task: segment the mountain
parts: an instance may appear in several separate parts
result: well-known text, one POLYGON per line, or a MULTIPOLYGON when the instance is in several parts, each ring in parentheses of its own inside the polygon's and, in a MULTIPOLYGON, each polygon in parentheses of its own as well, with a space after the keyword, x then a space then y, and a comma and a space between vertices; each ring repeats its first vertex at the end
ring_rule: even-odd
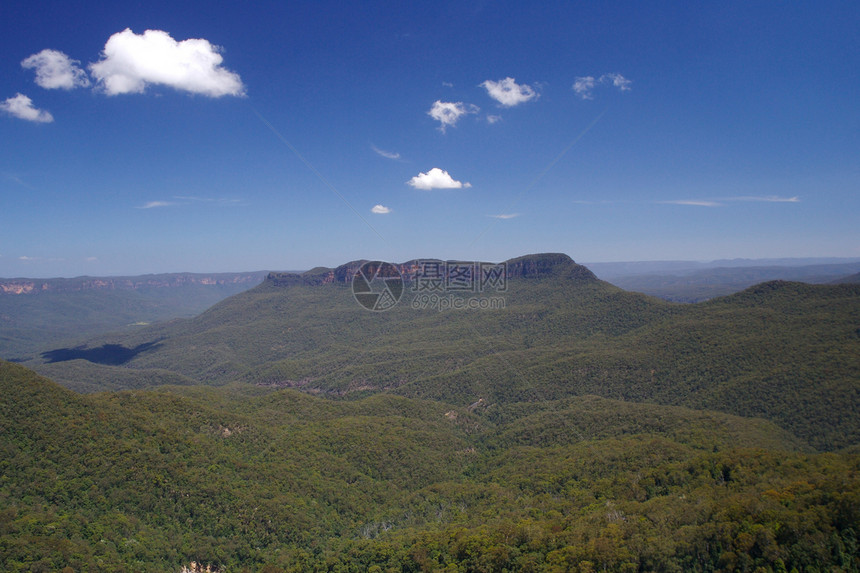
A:
POLYGON ((19 365, 0 361, 0 568, 4 571, 261 571, 429 571, 688 570, 851 570, 860 564, 857 535, 860 512, 860 455, 848 452, 819 454, 771 422, 679 407, 632 403, 592 396, 468 407, 383 393, 352 400, 333 400, 290 389, 275 390, 246 385, 178 387, 83 395, 66 390, 19 365))
POLYGON ((115 330, 130 330, 149 323, 181 317, 194 316, 222 299, 257 285, 265 278, 266 272, 202 274, 183 273, 126 277, 81 277, 70 279, 0 279, 0 357, 22 361, 32 358, 40 351, 68 340, 115 330))
POLYGON ((824 283, 837 282, 835 279, 860 270, 860 261, 820 264, 797 264, 804 259, 800 259, 793 265, 762 265, 742 264, 756 261, 725 261, 726 266, 701 268, 704 264, 689 266, 679 262, 675 267, 640 265, 601 265, 601 277, 624 289, 643 293, 677 302, 698 302, 721 296, 729 295, 759 283, 776 280, 801 281, 811 283, 824 283), (662 270, 654 272, 655 267, 662 270))
POLYGON ((842 277, 833 281, 832 280, 832 284, 853 284, 860 283, 860 272, 848 276, 842 277))
MULTIPOLYGON (((145 387, 162 383, 223 385, 236 382, 271 388, 294 388, 325 396, 354 398, 380 392, 481 408, 496 408, 506 404, 558 400, 582 395, 710 410, 771 420, 819 450, 834 450, 860 443, 860 330, 860 285, 812 285, 780 281, 763 283, 736 294, 696 305, 680 305, 625 291, 599 279, 565 255, 547 254, 516 258, 504 263, 510 276, 484 291, 424 292, 426 274, 405 281, 401 301, 386 312, 370 312, 356 301, 349 284, 361 260, 333 269, 315 269, 306 273, 273 273, 259 286, 224 300, 198 316, 89 340, 87 344, 50 350, 28 365, 66 386, 83 391, 145 387)), ((413 269, 419 262, 411 261, 398 269, 413 269)), ((451 279, 450 268, 437 279, 451 279)))

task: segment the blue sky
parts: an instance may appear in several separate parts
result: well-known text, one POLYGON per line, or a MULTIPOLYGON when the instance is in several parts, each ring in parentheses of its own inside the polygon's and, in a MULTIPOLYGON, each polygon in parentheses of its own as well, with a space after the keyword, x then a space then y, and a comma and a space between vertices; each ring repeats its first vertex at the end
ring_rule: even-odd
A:
POLYGON ((58 276, 303 269, 362 258, 398 261, 423 257, 498 261, 533 252, 564 252, 581 262, 860 255, 860 6, 855 2, 622 3, 539 2, 375 2, 67 3, 6 0, 0 8, 0 276, 58 276))

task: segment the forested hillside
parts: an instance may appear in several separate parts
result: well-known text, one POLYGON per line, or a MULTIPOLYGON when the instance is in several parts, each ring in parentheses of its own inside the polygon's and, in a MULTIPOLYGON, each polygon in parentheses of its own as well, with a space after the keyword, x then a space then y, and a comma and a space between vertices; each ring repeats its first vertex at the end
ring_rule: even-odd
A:
POLYGON ((345 279, 326 281, 328 277, 352 276, 340 269, 317 269, 302 276, 278 277, 219 303, 196 318, 143 328, 127 335, 96 338, 83 347, 54 350, 29 365, 66 386, 83 391, 144 387, 164 383, 221 385, 236 381, 274 387, 292 387, 336 397, 388 392, 466 406, 480 400, 490 404, 543 401, 592 394, 608 398, 683 406, 770 419, 821 450, 834 450, 860 442, 860 421, 856 413, 860 398, 860 285, 810 285, 777 281, 758 285, 735 295, 694 305, 674 304, 622 290, 602 281, 564 255, 537 255, 507 261, 512 271, 504 294, 504 308, 439 311, 414 307, 408 287, 402 302, 388 312, 369 312, 357 304, 345 279))
POLYGON ((857 533, 860 520, 860 455, 849 453, 820 454, 771 422, 655 404, 635 404, 591 396, 490 407, 459 408, 434 401, 380 394, 352 401, 334 401, 291 389, 269 390, 243 384, 224 387, 166 387, 145 391, 77 395, 13 363, 0 362, 0 570, 11 571, 176 571, 194 561, 221 571, 571 571, 855 570, 860 564, 857 533))

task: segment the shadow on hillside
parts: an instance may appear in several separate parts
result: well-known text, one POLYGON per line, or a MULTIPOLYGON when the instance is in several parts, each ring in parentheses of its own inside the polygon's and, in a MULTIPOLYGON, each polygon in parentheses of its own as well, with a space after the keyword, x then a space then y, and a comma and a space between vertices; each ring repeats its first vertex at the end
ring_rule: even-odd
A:
POLYGON ((141 353, 159 347, 158 341, 141 344, 133 348, 129 348, 116 344, 106 344, 100 347, 90 348, 79 347, 71 348, 64 348, 43 352, 41 356, 49 363, 54 363, 80 359, 103 365, 121 365, 128 362, 141 353))

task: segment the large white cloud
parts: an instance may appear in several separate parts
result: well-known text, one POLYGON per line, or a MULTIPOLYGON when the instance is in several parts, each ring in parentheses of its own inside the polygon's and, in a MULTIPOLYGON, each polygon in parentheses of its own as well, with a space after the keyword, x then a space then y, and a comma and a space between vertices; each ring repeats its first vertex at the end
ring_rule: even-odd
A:
POLYGON ((444 133, 449 126, 455 126, 462 116, 472 113, 476 113, 480 110, 477 106, 460 102, 443 102, 438 99, 427 113, 433 118, 441 123, 440 130, 444 133))
POLYGON ((35 69, 37 85, 46 89, 64 89, 69 90, 78 87, 88 87, 90 83, 85 71, 78 66, 80 62, 57 50, 46 49, 25 59, 20 64, 26 69, 35 69))
POLYGON ((14 96, 0 103, 0 110, 13 116, 24 120, 42 123, 49 123, 54 121, 53 117, 49 112, 35 108, 31 99, 23 94, 19 93, 14 96))
POLYGON ((490 96, 497 101, 504 107, 512 107, 524 103, 537 97, 537 93, 533 88, 528 85, 518 85, 514 78, 508 77, 498 81, 488 80, 479 85, 485 88, 490 96))
POLYGON ((421 173, 406 182, 417 189, 425 190, 440 189, 454 189, 471 187, 471 183, 464 183, 455 180, 447 171, 434 167, 426 173, 421 173))
POLYGON ((158 30, 148 30, 139 35, 127 29, 111 36, 106 43, 101 60, 89 66, 90 72, 108 95, 143 92, 149 84, 165 85, 180 90, 212 97, 244 95, 245 89, 239 75, 222 67, 223 58, 220 53, 220 48, 203 39, 189 39, 177 42, 166 32, 158 30))

